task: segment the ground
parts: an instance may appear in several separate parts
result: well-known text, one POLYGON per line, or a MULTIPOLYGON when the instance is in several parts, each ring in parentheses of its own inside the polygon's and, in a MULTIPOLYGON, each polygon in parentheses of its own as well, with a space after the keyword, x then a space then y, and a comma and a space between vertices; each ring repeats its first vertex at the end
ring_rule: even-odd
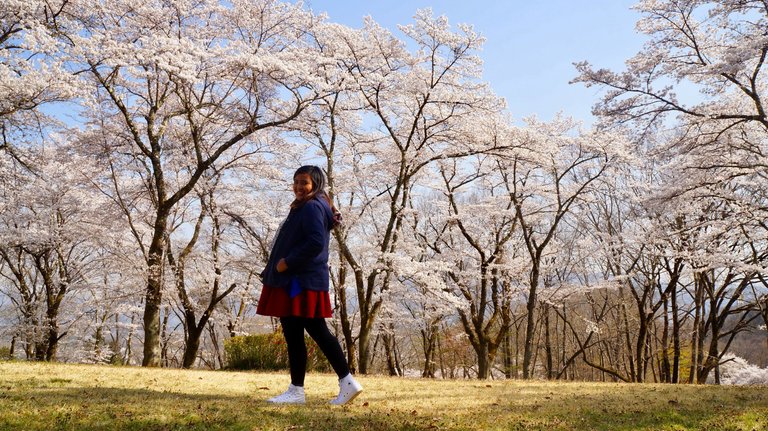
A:
POLYGON ((272 406, 263 401, 283 391, 288 385, 287 373, 230 372, 21 362, 0 362, 0 430, 331 430, 704 430, 768 430, 768 388, 711 386, 529 381, 493 381, 408 379, 379 376, 358 376, 366 390, 351 405, 340 407, 328 405, 338 389, 334 375, 309 373, 306 383, 307 404, 303 406, 272 406))

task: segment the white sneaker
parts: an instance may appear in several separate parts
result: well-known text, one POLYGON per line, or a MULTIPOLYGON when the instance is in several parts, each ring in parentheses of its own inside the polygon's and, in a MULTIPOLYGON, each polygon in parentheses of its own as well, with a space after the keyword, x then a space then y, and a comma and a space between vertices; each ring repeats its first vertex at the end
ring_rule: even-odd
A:
POLYGON ((289 384, 288 390, 280 395, 274 397, 267 400, 267 402, 271 403, 282 404, 305 404, 305 393, 303 387, 294 386, 293 384, 289 384))
POLYGON ((347 376, 339 380, 339 384, 340 390, 338 395, 335 399, 330 401, 331 404, 338 405, 342 405, 350 402, 362 392, 363 388, 354 378, 351 373, 347 375, 347 376))

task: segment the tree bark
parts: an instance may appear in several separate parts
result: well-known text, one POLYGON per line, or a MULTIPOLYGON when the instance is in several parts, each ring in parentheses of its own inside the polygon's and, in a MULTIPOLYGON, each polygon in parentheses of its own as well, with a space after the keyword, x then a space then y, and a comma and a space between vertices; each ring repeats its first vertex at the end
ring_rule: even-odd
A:
POLYGON ((535 332, 536 318, 535 314, 536 310, 538 282, 539 274, 538 266, 535 262, 531 271, 530 279, 529 292, 526 305, 527 316, 526 323, 526 330, 524 344, 523 367, 523 379, 528 379, 532 377, 531 362, 533 356, 535 332))
POLYGON ((673 357, 672 366, 671 383, 675 384, 679 383, 681 349, 680 333, 681 329, 677 299, 677 289, 673 287, 672 292, 670 297, 672 314, 672 326, 673 348, 673 357))
MULTIPOLYGON (((148 250, 147 261, 147 284, 145 298, 145 307, 143 319, 144 327, 144 341, 142 366, 149 367, 162 367, 161 336, 160 311, 162 300, 163 276, 163 255, 165 251, 166 244, 168 212, 162 205, 157 210, 152 241, 148 250)), ((164 193, 162 188, 157 192, 164 200, 164 193)))
POLYGON ((429 322, 426 328, 420 331, 421 335, 422 347, 424 355, 424 366, 422 372, 422 377, 429 378, 435 378, 436 368, 435 359, 436 355, 438 332, 438 326, 439 320, 436 319, 429 322))
POLYGON ((196 360, 205 323, 201 322, 200 327, 196 326, 191 328, 187 328, 187 337, 186 337, 182 363, 182 368, 188 369, 192 367, 196 360))
POLYGON ((672 379, 672 375, 671 364, 669 356, 670 350, 669 342, 670 328, 670 318, 669 301, 665 299, 663 302, 663 321, 661 345, 661 355, 659 367, 659 373, 661 382, 666 383, 671 383, 672 379))
POLYGON ((544 313, 545 348, 546 374, 548 380, 552 380, 553 376, 553 363, 552 344, 550 330, 550 315, 549 306, 545 306, 544 313))

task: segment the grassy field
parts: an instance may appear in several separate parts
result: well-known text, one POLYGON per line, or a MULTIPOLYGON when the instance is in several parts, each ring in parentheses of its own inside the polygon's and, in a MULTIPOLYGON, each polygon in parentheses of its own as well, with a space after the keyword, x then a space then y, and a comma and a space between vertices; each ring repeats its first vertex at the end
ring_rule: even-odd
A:
POLYGON ((366 390, 351 405, 340 407, 328 405, 337 390, 335 376, 327 374, 308 374, 306 384, 307 404, 303 406, 272 406, 263 400, 283 391, 288 383, 287 374, 197 371, 41 363, 0 362, 0 430, 429 430, 762 430, 768 430, 768 387, 736 387, 504 381, 447 381, 365 376, 359 378, 366 390))

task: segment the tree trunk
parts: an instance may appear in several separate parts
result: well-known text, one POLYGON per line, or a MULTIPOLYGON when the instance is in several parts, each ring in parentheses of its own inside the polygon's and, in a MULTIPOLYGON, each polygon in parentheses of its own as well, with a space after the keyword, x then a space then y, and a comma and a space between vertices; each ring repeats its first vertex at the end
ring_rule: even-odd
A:
MULTIPOLYGON (((697 377, 697 381, 700 385, 706 383, 709 374, 713 369, 717 369, 719 362, 719 356, 718 341, 720 334, 719 329, 717 325, 713 325, 709 347, 706 357, 701 364, 697 377)), ((716 375, 716 383, 719 384, 719 376, 716 375)))
POLYGON ((688 383, 694 384, 698 383, 697 377, 700 365, 701 349, 703 347, 702 312, 703 287, 701 281, 701 275, 698 273, 694 273, 694 287, 695 291, 694 298, 694 312, 693 331, 691 345, 691 363, 689 373, 688 383))
POLYGON ((487 379, 490 374, 490 361, 487 342, 481 342, 479 348, 477 352, 478 368, 478 379, 487 379))
POLYGON ((626 304, 624 301, 623 290, 624 289, 620 288, 621 308, 621 313, 622 321, 624 328, 624 333, 623 333, 628 352, 627 354, 629 369, 630 380, 634 380, 634 376, 636 375, 636 368, 635 359, 632 350, 631 335, 631 331, 629 325, 629 319, 626 304))
POLYGON ((670 299, 671 299, 672 319, 673 354, 671 377, 671 383, 675 384, 679 383, 681 349, 680 340, 680 324, 677 301, 677 289, 673 287, 670 299))
POLYGON ((513 363, 512 358, 512 336, 511 331, 508 331, 504 338, 502 349, 502 359, 504 370, 505 378, 510 379, 513 377, 512 372, 513 363))
POLYGON ((424 365, 422 373, 422 377, 429 378, 435 378, 436 366, 435 362, 436 352, 436 345, 438 330, 438 320, 432 320, 426 329, 421 330, 422 344, 424 355, 424 365))
POLYGON ((663 301, 663 321, 661 345, 661 354, 659 372, 661 382, 666 383, 671 383, 672 379, 671 365, 669 355, 670 348, 669 345, 670 321, 669 301, 665 298, 663 301))
POLYGON ((216 330, 216 326, 209 321, 207 326, 208 328, 211 341, 214 350, 215 358, 214 365, 214 369, 216 369, 216 361, 218 361, 218 369, 224 369, 224 363, 223 358, 221 353, 220 344, 218 340, 218 334, 216 330))
MULTIPOLYGON (((445 352, 443 350, 441 340, 442 338, 439 331, 436 338, 437 349, 437 353, 439 360, 439 365, 441 372, 441 376, 444 380, 446 377, 446 369, 444 355, 445 352)), ((451 370, 450 376, 453 377, 453 366, 451 370)))
MULTIPOLYGON (((383 338, 387 365, 388 371, 390 376, 401 376, 397 361, 396 354, 396 342, 394 336, 390 333, 385 333, 382 338, 383 338)), ((391 326, 387 329, 391 330, 391 326)))
MULTIPOLYGON (((764 325, 768 328, 768 295, 765 295, 763 299, 759 302, 760 306, 760 310, 764 325)), ((766 338, 766 354, 768 354, 768 338, 766 338)))
POLYGON ((45 360, 49 362, 55 360, 56 355, 58 347, 58 342, 61 338, 58 333, 58 327, 55 320, 56 318, 54 315, 53 320, 50 320, 47 336, 47 343, 45 355, 45 360))
MULTIPOLYGON (((569 377, 568 370, 569 372, 570 362, 566 357, 567 347, 567 327, 566 322, 567 314, 567 310, 565 306, 563 306, 562 315, 562 322, 563 320, 562 329, 561 340, 562 344, 561 351, 562 378, 568 381, 569 377)), ((560 377, 558 375, 558 380, 560 377)))
MULTIPOLYGON (((340 249, 339 253, 340 267, 338 273, 338 283, 334 285, 336 301, 336 308, 338 315, 347 356, 347 360, 350 371, 354 373, 357 371, 357 353, 354 336, 352 330, 352 324, 347 305, 346 285, 347 261, 344 254, 340 249)), ((341 234, 335 232, 336 241, 343 241, 341 234)))
POLYGON ((182 368, 187 369, 191 368, 194 365, 200 345, 200 341, 206 322, 201 321, 199 325, 194 325, 187 328, 187 337, 185 341, 185 345, 182 363, 182 368))
POLYGON ((105 340, 103 335, 104 321, 99 322, 98 316, 97 318, 97 325, 96 331, 94 335, 94 356, 98 362, 100 361, 102 356, 102 346, 105 340))
POLYGON ((141 362, 142 367, 158 367, 162 365, 162 357, 160 349, 160 307, 162 299, 162 251, 158 250, 151 254, 148 264, 149 268, 147 278, 147 293, 144 299, 144 357, 141 362))
POLYGON ((358 357, 358 362, 359 372, 362 374, 367 374, 370 356, 370 338, 371 332, 370 327, 371 321, 367 319, 365 323, 361 317, 361 325, 358 337, 359 346, 358 357))
POLYGON ((170 337, 168 334, 168 324, 170 316, 170 311, 168 307, 166 309, 161 322, 160 332, 161 352, 160 357, 161 365, 165 367, 169 366, 168 348, 169 348, 170 337))
POLYGON ((537 294, 539 271, 535 262, 531 271, 530 282, 530 286, 526 309, 527 310, 526 331, 524 345, 523 368, 523 379, 528 379, 532 377, 531 363, 534 347, 535 326, 536 324, 535 313, 537 301, 537 294))
POLYGON ((639 325, 635 349, 635 368, 636 372, 632 380, 634 382, 643 383, 644 379, 646 346, 648 333, 648 323, 652 315, 649 316, 641 310, 639 317, 639 325))
POLYGON ((147 268, 147 285, 145 299, 145 307, 143 319, 144 327, 144 341, 142 367, 158 367, 162 366, 160 311, 162 299, 163 269, 163 255, 165 248, 165 241, 167 226, 167 214, 163 211, 158 211, 154 227, 153 239, 148 251, 147 268))
POLYGON ((37 361, 43 361, 45 360, 45 356, 47 349, 47 344, 44 342, 37 341, 39 342, 35 342, 34 353, 34 359, 37 361))
POLYGON ((144 331, 145 337, 144 341, 142 366, 149 367, 161 367, 160 334, 160 305, 155 298, 159 293, 155 293, 156 288, 150 284, 148 288, 143 318, 144 324, 144 331))
POLYGON ((515 350, 514 360, 515 378, 519 378, 519 373, 520 365, 519 361, 520 353, 520 327, 516 326, 515 334, 515 338, 514 342, 515 350))
POLYGON ((134 325, 137 315, 132 311, 131 318, 131 323, 128 335, 126 339, 126 351, 125 356, 123 361, 123 365, 131 365, 132 347, 132 342, 134 334, 134 325))
POLYGON ((553 376, 553 361, 552 346, 550 330, 550 315, 549 306, 545 306, 544 311, 544 324, 545 338, 546 374, 548 380, 552 380, 553 376))

